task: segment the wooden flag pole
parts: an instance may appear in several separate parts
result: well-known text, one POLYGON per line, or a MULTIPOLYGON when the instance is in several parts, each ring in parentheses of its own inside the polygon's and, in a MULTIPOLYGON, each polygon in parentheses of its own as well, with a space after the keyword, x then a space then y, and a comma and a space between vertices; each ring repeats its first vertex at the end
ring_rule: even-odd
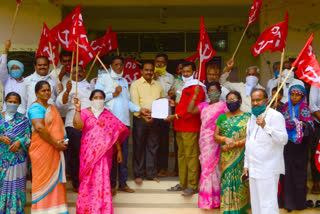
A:
POLYGON ((199 57, 200 63, 199 67, 198 82, 198 86, 200 82, 201 73, 202 69, 202 40, 200 43, 200 50, 199 57))
POLYGON ((17 3, 16 9, 14 14, 12 22, 10 31, 8 40, 11 40, 13 35, 14 30, 16 22, 17 15, 20 7, 21 3, 17 3))
POLYGON ((233 53, 232 58, 233 60, 237 52, 244 37, 249 26, 249 24, 248 24, 245 29, 239 42, 236 49, 235 50, 234 55, 233 53))
POLYGON ((74 51, 74 47, 73 45, 72 58, 70 72, 70 80, 72 80, 73 70, 74 59, 74 55, 75 49, 74 51))
POLYGON ((119 49, 118 47, 117 50, 117 55, 120 56, 119 49))
POLYGON ((117 86, 117 84, 113 78, 112 77, 110 73, 107 68, 106 68, 104 64, 101 60, 99 56, 97 56, 97 58, 100 63, 106 71, 110 76, 113 82, 115 87, 117 86))
POLYGON ((60 83, 60 81, 59 76, 57 72, 56 67, 54 60, 52 48, 51 42, 49 40, 49 44, 50 56, 52 60, 53 67, 55 72, 55 74, 58 80, 58 83, 60 83))
POLYGON ((292 67, 288 73, 286 77, 281 84, 280 87, 279 86, 275 95, 274 95, 272 99, 269 103, 265 111, 262 115, 262 117, 264 117, 267 111, 268 111, 272 104, 275 100, 279 93, 281 89, 282 88, 289 77, 291 73, 294 69, 296 67, 292 67))
POLYGON ((75 97, 77 97, 78 89, 78 72, 79 68, 78 70, 79 62, 79 35, 77 38, 77 48, 76 63, 76 84, 75 93, 75 97))
POLYGON ((86 76, 86 79, 88 79, 95 64, 97 60, 97 55, 98 57, 101 51, 99 51, 96 55, 96 56, 93 62, 90 67, 88 72, 86 76))
POLYGON ((278 79, 279 77, 278 84, 278 89, 281 83, 281 78, 283 69, 283 65, 285 52, 285 48, 284 47, 281 55, 280 68, 278 79))

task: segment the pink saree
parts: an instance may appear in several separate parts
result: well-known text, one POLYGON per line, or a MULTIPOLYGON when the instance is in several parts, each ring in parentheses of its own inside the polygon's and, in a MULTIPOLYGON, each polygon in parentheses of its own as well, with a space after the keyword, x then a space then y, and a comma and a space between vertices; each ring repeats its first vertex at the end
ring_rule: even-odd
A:
POLYGON ((80 167, 79 176, 80 182, 79 193, 77 201, 77 214, 114 214, 113 208, 109 175, 112 167, 112 158, 115 151, 116 151, 113 146, 118 140, 121 144, 125 138, 129 135, 130 131, 125 125, 106 109, 101 113, 98 119, 87 109, 83 109, 81 112, 81 117, 84 123, 84 126, 82 130, 82 134, 80 154, 80 167))
POLYGON ((220 151, 220 145, 214 141, 214 133, 216 126, 216 122, 220 114, 227 112, 228 110, 225 102, 220 102, 213 104, 209 105, 208 102, 203 102, 198 105, 202 123, 201 126, 199 143, 200 151, 200 156, 199 156, 201 167, 201 171, 198 204, 199 208, 206 209, 211 209, 220 207, 220 171, 219 167, 220 151))

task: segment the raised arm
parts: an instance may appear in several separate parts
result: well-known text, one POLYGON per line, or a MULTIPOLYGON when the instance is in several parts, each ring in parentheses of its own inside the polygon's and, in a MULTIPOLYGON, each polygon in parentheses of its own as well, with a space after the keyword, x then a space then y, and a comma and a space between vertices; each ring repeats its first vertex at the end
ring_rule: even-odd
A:
POLYGON ((7 65, 7 55, 9 50, 11 46, 11 41, 9 40, 7 40, 5 44, 5 48, 4 52, 1 57, 0 60, 0 79, 2 82, 3 85, 7 80, 9 76, 7 65))
POLYGON ((199 109, 196 104, 195 105, 198 96, 200 92, 200 88, 199 87, 201 86, 197 85, 195 88, 194 93, 194 95, 191 100, 188 106, 188 109, 187 109, 190 114, 199 114, 199 109))
POLYGON ((79 130, 83 128, 84 126, 84 122, 82 121, 81 114, 81 104, 80 100, 76 97, 74 99, 74 104, 76 108, 74 117, 73 122, 74 128, 79 130))

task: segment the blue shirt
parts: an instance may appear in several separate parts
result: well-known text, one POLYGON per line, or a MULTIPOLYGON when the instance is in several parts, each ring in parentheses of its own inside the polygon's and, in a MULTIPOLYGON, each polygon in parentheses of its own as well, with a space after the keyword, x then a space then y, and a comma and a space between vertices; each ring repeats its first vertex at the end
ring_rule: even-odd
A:
MULTIPOLYGON (((134 112, 139 112, 141 108, 130 101, 130 96, 128 83, 126 79, 125 78, 115 79, 114 79, 117 84, 118 85, 122 87, 122 91, 117 97, 113 97, 113 92, 106 92, 104 84, 104 81, 98 78, 98 80, 95 86, 95 89, 99 89, 105 91, 106 95, 105 101, 108 102, 112 100, 113 100, 113 105, 112 109, 109 109, 117 118, 127 126, 130 126, 130 118, 129 111, 134 112)), ((109 74, 108 73, 105 77, 109 76, 109 74)), ((105 75, 101 75, 102 78, 105 75)))

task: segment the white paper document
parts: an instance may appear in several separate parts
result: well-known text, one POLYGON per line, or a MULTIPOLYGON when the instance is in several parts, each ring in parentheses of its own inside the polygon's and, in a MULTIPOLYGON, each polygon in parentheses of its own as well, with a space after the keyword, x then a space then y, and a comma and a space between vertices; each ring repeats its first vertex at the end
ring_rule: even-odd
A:
POLYGON ((152 118, 161 119, 166 119, 169 115, 169 103, 168 99, 164 98, 162 99, 160 99, 153 101, 152 106, 152 118))

